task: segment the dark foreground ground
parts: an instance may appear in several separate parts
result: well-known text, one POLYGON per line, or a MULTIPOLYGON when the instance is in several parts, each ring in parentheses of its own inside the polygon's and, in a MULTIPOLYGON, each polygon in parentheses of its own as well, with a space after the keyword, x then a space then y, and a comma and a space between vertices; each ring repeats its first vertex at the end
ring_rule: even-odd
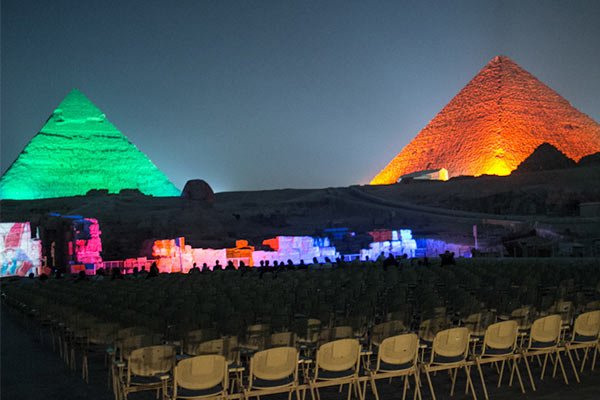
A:
MULTIPOLYGON (((70 372, 60 358, 52 349, 49 340, 41 342, 38 335, 29 332, 23 319, 9 310, 3 304, 1 312, 1 363, 0 400, 38 400, 42 399, 55 400, 109 400, 113 398, 112 392, 107 388, 107 377, 102 358, 92 359, 90 365, 90 384, 85 384, 80 377, 80 365, 77 372, 70 372)), ((570 383, 567 387, 558 375, 555 380, 547 376, 543 382, 536 380, 537 392, 532 392, 526 381, 527 394, 521 394, 517 384, 512 388, 505 385, 499 389, 495 387, 496 375, 490 370, 485 370, 491 399, 572 399, 600 399, 600 367, 593 372, 586 370, 582 375, 580 384, 575 383, 570 367, 565 364, 570 383)), ((385 379, 378 382, 380 399, 400 399, 402 395, 400 379, 389 385, 385 379)), ((449 398, 449 380, 446 374, 439 374, 433 378, 438 400, 449 398)), ((346 392, 339 393, 336 388, 323 389, 321 393, 324 400, 346 399, 346 392)), ((464 395, 464 376, 459 380, 457 388, 461 389, 454 397, 458 399, 472 397, 464 395)), ((472 372, 478 398, 484 399, 477 373, 472 372)), ((129 399, 155 399, 154 393, 131 394, 129 399)), ((431 396, 425 384, 422 389, 423 397, 430 400, 431 396)), ((369 390, 367 390, 367 399, 375 399, 369 390)), ((534 369, 534 376, 539 377, 539 368, 534 369)), ((287 395, 270 397, 286 399, 287 395)), ((408 392, 407 398, 412 398, 412 391, 408 392)), ((524 380, 526 372, 523 367, 522 373, 524 380)))

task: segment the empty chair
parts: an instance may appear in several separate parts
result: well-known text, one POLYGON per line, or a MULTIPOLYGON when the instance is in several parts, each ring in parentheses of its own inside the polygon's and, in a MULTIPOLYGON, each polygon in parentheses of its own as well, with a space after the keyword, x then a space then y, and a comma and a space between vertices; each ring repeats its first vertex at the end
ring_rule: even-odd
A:
POLYGON ((244 397, 246 398, 271 394, 288 392, 288 399, 290 399, 293 392, 296 392, 297 399, 300 399, 298 388, 298 351, 293 347, 277 347, 255 353, 250 360, 250 370, 248 380, 248 388, 244 392, 244 397))
POLYGON ((569 357, 576 378, 579 383, 579 378, 571 352, 572 350, 576 351, 581 349, 585 351, 581 364, 580 371, 583 371, 585 365, 587 360, 589 351, 593 349, 592 370, 594 370, 597 354, 600 349, 599 339, 600 325, 600 311, 591 311, 579 315, 575 321, 571 338, 565 344, 565 348, 569 357))
POLYGON ((127 399, 128 393, 148 390, 162 390, 163 395, 165 394, 168 382, 175 364, 175 347, 168 345, 158 345, 145 347, 133 350, 129 356, 126 375, 120 382, 120 393, 123 399, 127 399))
MULTIPOLYGON (((408 386, 408 377, 413 376, 415 380, 415 395, 421 398, 419 377, 417 363, 419 340, 416 334, 410 333, 391 337, 384 339, 379 346, 375 368, 372 370, 367 369, 367 373, 371 384, 372 390, 377 400, 379 400, 378 392, 375 381, 378 379, 405 376, 402 399, 404 400, 408 386)), ((365 393, 367 380, 363 389, 363 394, 365 393)))
POLYGON ((436 318, 425 320, 420 323, 419 330, 419 338, 424 341, 430 344, 432 343, 437 333, 447 328, 451 325, 449 321, 444 317, 436 318))
POLYGON ((461 367, 465 371, 467 379, 467 391, 470 390, 475 400, 476 396, 470 374, 470 367, 467 361, 467 356, 469 348, 469 333, 468 329, 463 327, 444 330, 436 334, 433 342, 430 360, 422 365, 425 372, 433 399, 436 399, 435 393, 430 376, 430 372, 445 370, 449 370, 452 382, 451 391, 451 395, 453 395, 458 371, 461 367))
POLYGON ((315 394, 320 398, 318 391, 320 387, 333 386, 348 384, 348 400, 354 388, 362 400, 362 394, 358 382, 358 377, 360 362, 360 345, 357 339, 342 339, 322 344, 317 352, 314 374, 308 381, 313 400, 315 399, 315 394))
POLYGON ((225 357, 218 355, 201 355, 181 360, 174 368, 173 379, 173 394, 171 399, 198 399, 219 398, 226 399, 228 388, 228 369, 225 357))
POLYGON ((241 347, 251 351, 259 351, 265 349, 268 338, 270 335, 270 326, 267 324, 256 324, 248 326, 247 331, 246 340, 241 347))
POLYGON ((516 321, 510 320, 492 324, 486 329, 483 342, 481 349, 481 353, 475 355, 475 361, 478 369, 486 400, 489 398, 487 388, 485 383, 482 365, 490 363, 500 363, 500 370, 498 382, 498 387, 500 387, 504 371, 505 364, 508 362, 511 373, 509 385, 511 385, 513 374, 516 372, 522 392, 525 393, 521 375, 517 363, 517 359, 519 356, 517 352, 518 324, 516 321))
POLYGON ((568 384, 568 380, 564 368, 560 354, 559 343, 561 328, 561 315, 551 315, 546 317, 540 318, 534 321, 531 327, 529 340, 527 346, 523 351, 523 356, 533 390, 535 391, 536 389, 528 358, 534 356, 539 356, 544 355, 544 359, 540 379, 543 380, 549 356, 553 356, 554 369, 553 370, 553 376, 555 376, 557 365, 560 366, 565 383, 568 384))
POLYGON ((108 354, 106 351, 109 346, 114 343, 115 337, 118 327, 118 325, 113 323, 97 323, 90 328, 87 339, 87 345, 83 347, 82 362, 82 376, 86 383, 89 383, 89 376, 88 359, 90 354, 96 352, 103 352, 105 356, 105 365, 106 363, 106 358, 108 354))
POLYGON ((200 343, 191 343, 187 346, 185 350, 187 354, 192 355, 206 355, 210 354, 219 355, 224 355, 224 350, 225 346, 224 339, 220 338, 207 341, 200 343))
POLYGON ((188 331, 184 338, 184 349, 187 349, 188 347, 192 347, 200 343, 215 339, 216 333, 211 329, 196 329, 198 330, 188 331))
POLYGON ((296 337, 293 332, 280 332, 278 333, 271 334, 269 342, 269 347, 273 348, 274 347, 295 347, 296 337))

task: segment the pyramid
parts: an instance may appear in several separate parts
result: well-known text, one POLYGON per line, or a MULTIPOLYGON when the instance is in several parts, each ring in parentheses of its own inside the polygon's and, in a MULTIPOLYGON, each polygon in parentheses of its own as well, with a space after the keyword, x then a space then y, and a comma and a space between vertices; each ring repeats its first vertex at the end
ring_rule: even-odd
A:
POLYGON ((450 177, 465 175, 479 176, 485 174, 508 175, 540 145, 546 141, 570 158, 577 161, 587 155, 600 151, 600 125, 592 119, 579 111, 557 93, 505 56, 497 56, 488 63, 391 162, 372 179, 371 184, 388 184, 397 182, 398 178, 406 174, 425 170, 447 168, 450 177))
POLYGON ((146 195, 161 196, 179 196, 180 192, 156 166, 110 122, 106 119, 104 114, 84 95, 74 88, 65 98, 54 111, 40 131, 33 138, 6 172, 0 179, 0 199, 16 199, 14 200, 66 197, 86 194, 90 189, 108 189, 109 193, 117 193, 122 189, 138 189, 146 195))
POLYGON ((536 148, 533 153, 526 158, 512 173, 514 174, 540 171, 572 168, 577 165, 574 161, 561 152, 553 146, 547 143, 544 143, 536 148))

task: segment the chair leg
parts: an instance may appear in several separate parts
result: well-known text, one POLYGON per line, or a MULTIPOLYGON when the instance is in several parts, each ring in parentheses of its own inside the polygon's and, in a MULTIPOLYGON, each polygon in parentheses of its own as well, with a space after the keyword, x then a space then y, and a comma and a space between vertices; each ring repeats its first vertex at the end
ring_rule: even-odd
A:
POLYGON ((527 361, 527 356, 524 355, 523 357, 526 367, 530 380, 530 381, 533 391, 536 391, 535 383, 534 382, 533 375, 532 375, 528 360, 527 361))
POLYGON ((560 366, 561 371, 565 382, 565 384, 569 384, 565 369, 564 370, 564 365, 561 358, 560 351, 557 351, 556 356, 557 359, 560 366))
POLYGON ((497 385, 498 389, 501 385, 501 383, 503 376, 505 364, 505 360, 502 360, 501 366, 500 369, 499 377, 497 385))
POLYGON ((597 354, 599 350, 599 345, 597 344, 594 349, 594 354, 592 364, 592 371, 594 371, 595 367, 596 360, 597 354))
POLYGON ((584 351, 583 361, 582 361, 581 365, 580 372, 583 372, 585 364, 587 360, 589 349, 587 346, 584 351))
POLYGON ((436 400, 435 392, 432 384, 429 372, 426 368, 425 371, 427 379, 430 389, 430 391, 432 395, 433 400, 436 400))
POLYGON ((419 375, 419 371, 418 370, 414 372, 415 384, 415 392, 413 396, 413 400, 417 400, 417 396, 419 400, 422 400, 421 391, 420 386, 421 388, 421 384, 419 375))
POLYGON ((519 368, 518 367, 518 363, 516 359, 514 359, 512 361, 513 363, 513 367, 511 373, 511 377, 510 386, 512 386, 513 373, 514 375, 515 371, 519 382, 522 393, 525 393, 524 385, 522 379, 519 368))
POLYGON ((451 391, 450 396, 453 396, 454 394, 455 384, 457 376, 458 370, 458 368, 455 368, 453 372, 451 369, 450 374, 452 383, 451 387, 451 391))
POLYGON ((482 370, 481 365, 476 358, 476 363, 481 382, 483 388, 484 394, 486 400, 489 400, 489 398, 486 386, 484 379, 483 371, 482 370))
POLYGON ((542 368, 541 375, 540 379, 543 380, 544 378, 546 368, 548 357, 548 353, 546 353, 544 359, 543 365, 542 368))
POLYGON ((477 397, 472 380, 470 374, 470 367, 466 365, 464 367, 467 379, 467 388, 466 392, 468 395, 468 388, 470 387, 472 394, 473 400, 477 400, 477 397))
POLYGON ((406 376, 404 380, 403 391, 402 400, 405 400, 406 396, 407 389, 408 385, 408 379, 406 376))
MULTIPOLYGON (((379 400, 378 390, 376 386, 376 382, 374 378, 371 376, 370 378, 371 388, 376 400, 379 400)), ((365 383, 363 393, 366 397, 366 387, 367 381, 365 381, 365 383)))

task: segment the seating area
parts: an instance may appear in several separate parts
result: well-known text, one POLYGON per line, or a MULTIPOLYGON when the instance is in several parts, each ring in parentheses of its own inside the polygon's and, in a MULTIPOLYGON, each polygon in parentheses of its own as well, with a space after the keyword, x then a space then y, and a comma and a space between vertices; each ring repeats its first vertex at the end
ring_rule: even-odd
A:
POLYGON ((198 274, 162 274, 154 278, 92 279, 63 278, 43 280, 23 278, 2 279, 2 304, 23 317, 29 330, 64 360, 65 366, 89 380, 90 363, 105 366, 107 386, 117 400, 132 398, 256 398, 277 393, 288 397, 320 399, 321 393, 335 391, 338 397, 379 399, 381 386, 398 385, 404 397, 437 399, 450 386, 448 395, 462 391, 469 396, 491 398, 491 379, 516 395, 536 391, 550 376, 572 385, 584 379, 583 372, 594 370, 600 345, 600 261, 596 259, 460 259, 458 265, 445 267, 413 265, 407 260, 398 267, 386 267, 376 262, 355 262, 323 268, 231 271, 227 270, 198 274))

